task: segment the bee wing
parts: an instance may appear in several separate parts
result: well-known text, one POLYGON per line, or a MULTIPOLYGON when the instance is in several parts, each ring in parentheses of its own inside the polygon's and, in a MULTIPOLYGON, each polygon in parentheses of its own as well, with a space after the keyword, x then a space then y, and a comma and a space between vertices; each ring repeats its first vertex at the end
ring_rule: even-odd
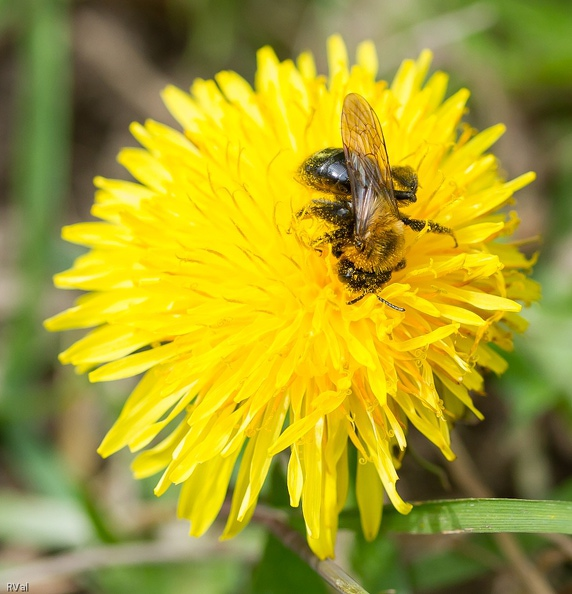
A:
POLYGON ((400 217, 393 191, 393 185, 387 151, 381 126, 377 116, 367 101, 360 95, 353 93, 346 96, 343 104, 341 122, 341 134, 351 187, 355 221, 355 236, 364 240, 368 229, 384 216, 400 217))

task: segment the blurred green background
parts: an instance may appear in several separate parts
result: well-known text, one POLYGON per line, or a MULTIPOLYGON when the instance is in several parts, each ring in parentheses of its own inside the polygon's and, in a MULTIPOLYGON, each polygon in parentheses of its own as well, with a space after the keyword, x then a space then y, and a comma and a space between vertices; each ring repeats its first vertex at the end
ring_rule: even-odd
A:
MULTIPOLYGON (((509 371, 501 378, 490 378, 487 398, 476 397, 487 419, 479 425, 457 427, 466 451, 461 464, 477 473, 493 495, 501 497, 572 499, 572 15, 570 0, 507 0, 470 2, 465 0, 291 0, 0 0, 0 582, 44 580, 30 591, 46 593, 199 592, 206 594, 313 592, 328 591, 310 570, 255 525, 233 542, 218 544, 216 527, 199 542, 186 537, 187 524, 175 520, 176 490, 157 501, 152 494, 153 481, 134 482, 128 470, 130 455, 124 452, 103 463, 94 452, 132 386, 129 381, 96 386, 57 363, 57 354, 82 334, 50 335, 42 329, 41 320, 69 306, 76 295, 52 289, 51 275, 69 267, 81 250, 58 239, 61 225, 90 218, 93 176, 128 177, 114 159, 121 147, 135 145, 127 130, 130 122, 151 117, 175 126, 158 93, 169 82, 186 89, 195 77, 211 78, 220 69, 233 69, 252 82, 256 49, 270 43, 283 60, 309 48, 325 73, 325 39, 333 32, 342 32, 352 56, 358 42, 368 37, 377 44, 381 77, 391 79, 402 58, 415 57, 424 46, 435 51, 434 67, 451 73, 450 92, 466 85, 472 92, 468 120, 479 129, 503 121, 509 130, 495 148, 509 179, 533 168, 538 181, 517 195, 521 239, 543 236, 535 277, 543 284, 543 300, 525 313, 532 325, 526 336, 518 338, 509 371), (10 573, 15 566, 26 566, 23 574, 10 573)), ((368 545, 342 534, 339 562, 372 592, 393 586, 401 593, 521 592, 492 538, 394 537, 368 545)), ((405 460, 399 491, 413 500, 475 495, 457 473, 442 481, 418 461, 422 457, 450 472, 434 450, 412 436, 414 455, 405 460)), ((519 540, 557 592, 572 592, 572 566, 563 544, 536 538, 519 540)), ((535 242, 522 244, 529 254, 539 247, 535 242)))

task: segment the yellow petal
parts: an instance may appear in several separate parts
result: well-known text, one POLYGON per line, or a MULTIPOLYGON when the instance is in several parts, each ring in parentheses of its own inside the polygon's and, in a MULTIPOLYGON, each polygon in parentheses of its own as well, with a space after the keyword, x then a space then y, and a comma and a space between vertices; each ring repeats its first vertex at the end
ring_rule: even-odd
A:
POLYGON ((383 488, 376 469, 374 465, 370 462, 360 461, 357 466, 356 485, 356 497, 360 513, 360 520, 364 536, 368 541, 372 541, 378 534, 381 522, 383 509, 383 488))

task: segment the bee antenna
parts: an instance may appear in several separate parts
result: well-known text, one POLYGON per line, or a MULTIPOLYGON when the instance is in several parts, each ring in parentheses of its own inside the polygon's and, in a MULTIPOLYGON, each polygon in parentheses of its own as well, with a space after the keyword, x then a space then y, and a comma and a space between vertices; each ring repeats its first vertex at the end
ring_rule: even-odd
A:
POLYGON ((403 312, 406 310, 405 309, 395 305, 379 296, 380 295, 376 295, 377 299, 386 305, 397 311, 403 312))
MULTIPOLYGON (((379 301, 397 311, 403 312, 406 310, 405 309, 395 305, 388 301, 377 295, 376 296, 379 301)), ((358 297, 351 300, 347 302, 347 305, 351 305, 356 303, 365 297, 368 293, 364 293, 358 297)))

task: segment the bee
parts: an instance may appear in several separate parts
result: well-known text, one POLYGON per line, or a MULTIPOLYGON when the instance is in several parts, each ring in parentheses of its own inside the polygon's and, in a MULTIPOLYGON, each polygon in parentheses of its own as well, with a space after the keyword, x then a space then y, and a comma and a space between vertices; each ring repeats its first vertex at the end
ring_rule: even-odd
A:
POLYGON ((333 229, 317 239, 313 245, 330 243, 333 256, 337 259, 337 276, 351 291, 360 294, 346 303, 354 304, 369 294, 375 294, 379 301, 398 311, 404 310, 379 296, 377 292, 390 280, 392 273, 405 267, 405 227, 419 232, 427 227, 429 232, 451 235, 457 244, 453 230, 433 221, 409 218, 400 212, 399 208, 417 201, 418 178, 413 169, 407 166, 391 168, 380 121, 369 103, 360 94, 352 93, 345 96, 341 118, 341 132, 343 148, 326 148, 310 156, 299 169, 300 180, 313 188, 332 195, 333 199, 325 198, 315 199, 297 214, 302 218, 310 216, 326 221, 333 229))

